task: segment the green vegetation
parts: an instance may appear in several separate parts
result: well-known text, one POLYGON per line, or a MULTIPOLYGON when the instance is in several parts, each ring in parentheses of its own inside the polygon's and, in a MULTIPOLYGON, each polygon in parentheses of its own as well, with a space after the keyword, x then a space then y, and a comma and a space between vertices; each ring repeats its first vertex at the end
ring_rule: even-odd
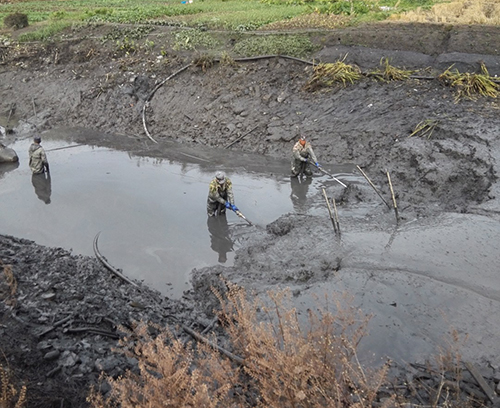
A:
POLYGON ((193 2, 179 0, 160 3, 154 0, 145 0, 139 3, 132 0, 64 0, 14 1, 2 5, 0 12, 0 22, 7 16, 16 13, 23 13, 27 15, 29 24, 39 28, 43 33, 29 38, 29 40, 44 39, 67 27, 82 24, 100 23, 157 24, 207 29, 217 29, 243 31, 251 31, 266 27, 277 27, 281 25, 291 29, 296 28, 326 28, 366 21, 383 20, 393 15, 415 10, 428 10, 435 4, 443 3, 445 0, 243 0, 193 0, 193 2), (320 14, 326 17, 319 18, 320 14))
POLYGON ((303 57, 314 51, 314 46, 306 35, 267 35, 269 36, 255 37, 242 40, 235 44, 233 51, 237 55, 247 57, 261 55, 276 55, 280 54, 298 57, 303 57))
POLYGON ((206 48, 212 49, 216 47, 219 43, 212 35, 204 31, 198 30, 183 30, 175 33, 175 40, 173 45, 173 49, 176 50, 184 49, 187 50, 194 50, 201 47, 206 48))

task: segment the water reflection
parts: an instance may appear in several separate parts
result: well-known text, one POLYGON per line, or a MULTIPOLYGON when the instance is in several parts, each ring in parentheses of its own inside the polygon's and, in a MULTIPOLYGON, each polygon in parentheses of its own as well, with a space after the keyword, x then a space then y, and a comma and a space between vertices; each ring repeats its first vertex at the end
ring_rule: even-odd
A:
POLYGON ((0 163, 0 178, 1 178, 7 173, 18 168, 19 166, 19 161, 15 161, 17 162, 9 163, 0 163))
POLYGON ((227 220, 225 213, 224 215, 208 217, 207 222, 208 230, 210 235, 211 245, 212 250, 218 253, 218 263, 225 263, 227 260, 227 253, 233 251, 233 242, 230 236, 230 232, 227 220))
POLYGON ((36 194, 38 198, 46 204, 51 204, 51 177, 49 172, 45 172, 38 174, 32 174, 32 184, 34 188, 36 194))
POLYGON ((308 177, 291 177, 291 191, 290 196, 294 209, 298 212, 302 212, 306 210, 307 195, 309 187, 312 182, 312 178, 308 177))

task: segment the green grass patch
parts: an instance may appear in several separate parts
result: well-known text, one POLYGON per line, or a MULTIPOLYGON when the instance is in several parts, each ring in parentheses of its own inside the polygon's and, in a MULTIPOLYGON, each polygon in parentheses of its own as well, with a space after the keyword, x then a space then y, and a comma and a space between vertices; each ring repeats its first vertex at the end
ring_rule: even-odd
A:
MULTIPOLYGON (((30 25, 39 22, 61 21, 75 23, 79 22, 112 23, 150 23, 186 26, 197 28, 250 31, 275 23, 290 21, 298 17, 313 13, 329 15, 348 16, 353 22, 383 20, 392 15, 418 9, 426 10, 445 0, 293 0, 195 0, 191 3, 183 4, 182 0, 174 0, 163 2, 155 0, 144 0, 140 2, 133 0, 41 0, 1 4, 0 21, 6 16, 17 12, 27 14, 30 25)), ((325 20, 315 18, 308 21, 305 28, 325 27, 325 20)))
POLYGON ((183 49, 186 50, 194 50, 200 48, 206 48, 211 49, 215 48, 219 45, 219 41, 207 32, 199 30, 183 30, 175 33, 174 39, 173 50, 179 50, 183 49))
POLYGON ((261 36, 245 39, 235 44, 233 50, 236 55, 247 57, 261 55, 286 55, 298 57, 306 57, 316 50, 315 46, 306 35, 270 35, 266 36, 261 36))
POLYGON ((59 33, 63 31, 67 28, 72 26, 71 22, 61 21, 56 21, 42 27, 40 30, 25 33, 21 34, 18 38, 19 42, 44 41, 59 33))

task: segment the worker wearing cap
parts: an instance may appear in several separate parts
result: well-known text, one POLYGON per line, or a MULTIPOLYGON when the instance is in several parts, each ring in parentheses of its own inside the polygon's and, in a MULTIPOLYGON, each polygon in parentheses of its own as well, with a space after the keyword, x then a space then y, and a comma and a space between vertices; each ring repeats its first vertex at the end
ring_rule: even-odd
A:
POLYGON ((41 140, 40 136, 35 136, 33 142, 29 148, 29 165, 31 170, 33 174, 41 174, 45 172, 49 173, 49 166, 45 152, 43 148, 40 144, 41 140))
POLYGON ((228 179, 222 171, 218 171, 216 174, 214 179, 210 182, 207 203, 207 212, 209 217, 225 214, 227 207, 235 212, 239 209, 234 204, 234 197, 232 189, 232 184, 229 178, 228 179))
POLYGON ((296 177, 303 174, 307 176, 312 176, 312 171, 310 167, 311 163, 317 167, 320 167, 315 154, 309 142, 308 143, 304 136, 301 136, 298 142, 294 146, 292 151, 291 168, 292 177, 296 177))

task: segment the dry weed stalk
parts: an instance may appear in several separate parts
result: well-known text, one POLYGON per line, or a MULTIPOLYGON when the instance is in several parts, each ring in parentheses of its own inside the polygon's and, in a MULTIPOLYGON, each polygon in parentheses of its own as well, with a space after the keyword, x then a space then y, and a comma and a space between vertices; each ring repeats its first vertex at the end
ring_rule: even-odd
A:
POLYGON ((266 305, 260 301, 249 302, 244 291, 229 291, 227 302, 218 294, 226 327, 236 352, 245 358, 244 370, 253 380, 253 386, 258 392, 260 403, 264 406, 297 407, 339 407, 370 406, 376 397, 376 393, 386 374, 385 368, 377 371, 365 372, 357 360, 356 349, 364 334, 369 317, 349 305, 349 299, 343 299, 335 304, 335 314, 322 307, 318 312, 309 311, 306 322, 302 322, 296 310, 288 305, 290 299, 289 291, 269 293, 270 305, 266 305), (257 318, 257 310, 261 310, 267 318, 265 322, 257 318))
POLYGON ((225 66, 236 66, 237 64, 233 57, 228 53, 225 51, 221 54, 220 61, 220 65, 225 66))
POLYGON ((412 75, 413 71, 409 70, 400 69, 390 65, 388 58, 382 58, 380 62, 382 69, 377 70, 372 72, 371 74, 383 80, 388 81, 397 80, 401 81, 402 80, 406 80, 412 75))
POLYGON ((421 137, 426 136, 428 140, 429 139, 430 139, 435 128, 438 125, 439 121, 437 120, 431 119, 427 119, 418 123, 414 130, 409 136, 410 137, 416 135, 423 136, 421 137))
POLYGON ((106 400, 94 390, 88 399, 92 407, 149 407, 154 406, 177 407, 195 406, 206 407, 241 407, 254 406, 279 407, 327 407, 337 408, 370 407, 386 377, 387 367, 377 370, 365 370, 358 361, 356 351, 359 342, 364 335, 369 317, 349 305, 349 299, 343 298, 334 303, 334 313, 328 310, 328 298, 324 307, 301 318, 295 309, 288 306, 290 292, 269 293, 268 304, 259 299, 249 301, 246 291, 225 281, 228 292, 225 296, 214 290, 221 303, 219 318, 228 335, 234 351, 244 358, 243 366, 235 364, 207 345, 199 344, 194 348, 185 345, 166 330, 155 327, 159 334, 152 337, 147 325, 141 324, 121 342, 122 351, 138 359, 139 373, 128 372, 118 379, 103 377, 112 386, 111 397, 106 400))
POLYGON ((225 406, 224 402, 233 383, 233 378, 237 378, 237 368, 232 368, 229 360, 221 359, 215 350, 203 345, 199 346, 196 353, 191 347, 185 346, 181 340, 175 339, 168 330, 141 323, 135 329, 130 335, 120 341, 121 349, 125 354, 138 360, 139 374, 128 371, 125 376, 114 379, 106 376, 102 377, 111 385, 112 389, 110 397, 105 399, 93 389, 87 400, 93 407, 112 407, 119 406, 123 408, 154 407, 216 407, 225 406), (159 336, 153 337, 149 332, 150 327, 160 331, 159 336))
POLYGON ((4 265, 0 259, 0 268, 3 264, 3 278, 0 274, 0 300, 2 300, 8 305, 13 307, 16 303, 16 297, 15 297, 17 290, 17 281, 14 276, 11 265, 4 265))
POLYGON ((12 383, 10 375, 4 367, 0 364, 0 408, 21 408, 26 406, 26 387, 24 384, 19 391, 15 387, 12 383))
POLYGON ((206 55, 200 55, 193 60, 192 64, 196 67, 201 67, 202 71, 204 72, 206 71, 214 65, 214 59, 212 56, 206 55))
POLYGON ((457 91, 455 99, 456 102, 463 98, 472 100, 476 100, 479 95, 495 98, 498 96, 500 86, 494 82, 483 62, 481 64, 481 74, 471 73, 461 73, 456 69, 452 70, 452 66, 440 75, 439 74, 438 79, 447 85, 457 88, 457 91))
POLYGON ((16 296, 15 295, 17 291, 17 281, 14 276, 11 265, 5 265, 4 268, 4 273, 7 285, 8 285, 10 294, 11 297, 16 296))
POLYGON ((348 83, 352 83, 361 78, 361 71, 359 67, 343 63, 347 55, 346 55, 343 60, 332 63, 321 63, 315 66, 314 69, 312 78, 308 81, 304 87, 305 91, 314 91, 326 87, 331 87, 337 84, 342 83, 345 87, 348 83))

